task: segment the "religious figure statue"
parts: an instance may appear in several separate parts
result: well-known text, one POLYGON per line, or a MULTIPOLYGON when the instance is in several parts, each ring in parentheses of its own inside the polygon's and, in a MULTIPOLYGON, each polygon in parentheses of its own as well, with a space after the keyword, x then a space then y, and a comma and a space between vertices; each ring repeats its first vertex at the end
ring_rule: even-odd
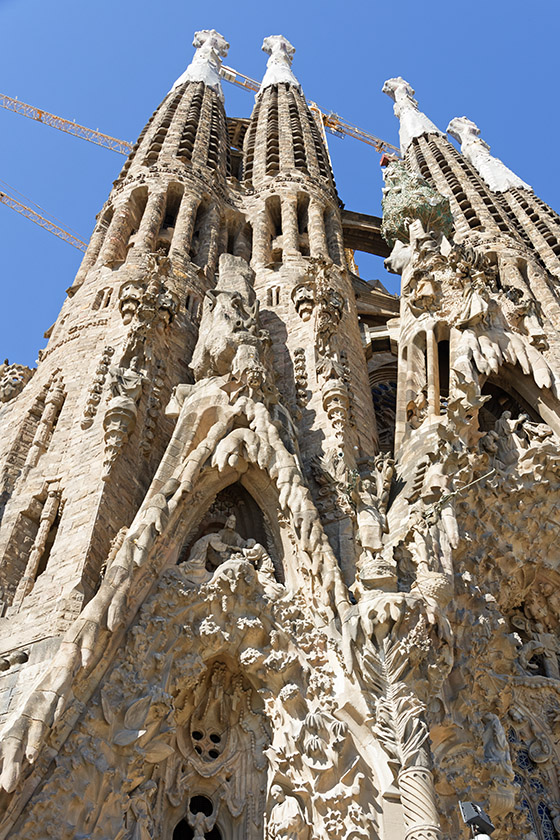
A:
POLYGON ((270 569, 261 569, 265 560, 271 560, 263 547, 253 539, 246 540, 241 537, 236 530, 236 517, 230 514, 221 530, 203 536, 194 543, 185 566, 187 581, 194 585, 199 585, 209 582, 217 568, 230 560, 237 560, 248 561, 256 568, 260 570, 263 577, 269 582, 267 573, 270 569))
POLYGON ((302 809, 297 799, 293 796, 287 795, 280 785, 273 785, 270 792, 272 798, 276 803, 272 808, 268 823, 268 840, 306 840, 309 836, 309 825, 302 809))

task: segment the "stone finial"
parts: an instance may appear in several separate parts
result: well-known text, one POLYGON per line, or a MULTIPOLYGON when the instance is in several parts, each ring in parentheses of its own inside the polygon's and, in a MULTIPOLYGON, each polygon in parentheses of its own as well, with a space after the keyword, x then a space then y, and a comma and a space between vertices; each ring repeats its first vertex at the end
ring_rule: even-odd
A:
POLYGON ((282 35, 272 35, 263 40, 262 50, 270 55, 267 64, 267 69, 264 77, 262 81, 259 93, 269 86, 281 83, 287 83, 301 89, 300 84, 291 69, 292 60, 295 53, 295 49, 291 43, 282 35))
POLYGON ((229 49, 229 44, 219 32, 213 30, 202 30, 195 33, 193 44, 196 49, 192 62, 174 84, 172 90, 187 81, 202 82, 216 92, 223 103, 224 99, 220 78, 220 72, 222 60, 227 54, 229 49))
POLYGON ((532 190, 530 186, 513 173, 501 160, 491 155, 489 145, 480 136, 480 130, 476 124, 465 116, 452 119, 447 128, 447 132, 461 144, 461 151, 464 156, 478 172, 493 192, 503 192, 513 188, 532 190))
POLYGON ((418 103, 414 98, 414 89, 401 76, 387 80, 384 84, 382 91, 391 97, 395 101, 394 112, 400 122, 400 139, 401 153, 404 155, 413 139, 424 134, 438 134, 444 136, 443 134, 426 115, 418 110, 418 103))

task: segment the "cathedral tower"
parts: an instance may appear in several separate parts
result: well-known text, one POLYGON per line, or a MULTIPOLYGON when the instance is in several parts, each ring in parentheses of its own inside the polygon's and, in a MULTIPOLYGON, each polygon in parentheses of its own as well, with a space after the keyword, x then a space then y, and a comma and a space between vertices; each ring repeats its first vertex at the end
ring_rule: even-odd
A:
POLYGON ((476 801, 494 823, 496 840, 551 840, 560 820, 557 737, 560 683, 560 506, 560 361, 558 293, 558 217, 480 141, 474 122, 452 119, 448 131, 461 142, 461 153, 421 111, 402 77, 384 83, 400 120, 402 160, 391 160, 385 172, 383 220, 342 209, 321 124, 312 113, 291 67, 295 48, 278 34, 263 40, 269 59, 250 120, 227 119, 219 73, 229 45, 215 29, 195 34, 195 57, 147 123, 99 215, 87 252, 35 371, 10 365, 0 369, 0 580, 3 596, 0 620, 0 840, 108 840, 440 840, 461 835, 458 800, 476 801), (400 300, 353 274, 349 251, 361 245, 382 256, 401 280, 400 300))

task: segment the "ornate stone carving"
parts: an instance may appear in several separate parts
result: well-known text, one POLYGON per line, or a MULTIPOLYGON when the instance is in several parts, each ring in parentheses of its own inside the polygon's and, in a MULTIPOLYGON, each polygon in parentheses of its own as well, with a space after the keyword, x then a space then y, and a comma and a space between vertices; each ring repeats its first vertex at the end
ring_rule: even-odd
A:
POLYGON ((103 478, 107 479, 118 456, 136 425, 137 411, 137 406, 142 390, 144 375, 139 366, 139 359, 135 356, 131 361, 130 366, 117 366, 111 369, 111 375, 110 390, 111 394, 103 420, 105 447, 105 455, 103 467, 103 478))
POLYGON ((284 36, 280 35, 266 37, 263 42, 262 48, 270 57, 267 63, 267 69, 261 84, 260 91, 263 91, 266 87, 283 83, 291 85, 300 89, 299 83, 291 69, 292 60, 296 50, 284 36))
POLYGON ((517 176, 500 160, 490 155, 490 147, 480 137, 480 130, 474 122, 466 117, 457 117, 450 121, 446 131, 461 143, 461 152, 479 173, 493 192, 503 192, 513 188, 528 190, 532 192, 532 188, 517 176))
POLYGON ((386 81, 381 90, 394 100, 394 113, 400 121, 400 139, 401 153, 404 155, 414 138, 427 134, 443 134, 426 115, 418 110, 418 103, 414 98, 414 90, 401 76, 386 81))
POLYGON ((227 56, 229 45, 221 34, 213 30, 202 30, 195 33, 193 42, 196 52, 192 62, 174 84, 172 91, 188 81, 201 82, 216 92, 222 103, 224 98, 220 78, 220 72, 222 63, 221 59, 227 56))
POLYGON ((6 403, 17 396, 23 389, 34 373, 34 369, 31 369, 23 365, 13 364, 9 364, 7 358, 0 367, 0 403, 6 403))
MULTIPOLYGON (((450 237, 453 229, 453 221, 449 201, 435 190, 420 176, 407 170, 403 163, 397 161, 391 163, 384 171, 385 184, 382 201, 383 213, 382 234, 391 247, 398 242, 409 243, 409 226, 416 221, 420 221, 424 231, 437 233, 450 237)), ((427 237, 430 242, 430 233, 427 237)), ((436 247, 435 242, 431 248, 436 247)))
POLYGON ((114 353, 114 348, 108 345, 104 350, 99 363, 96 369, 92 385, 90 386, 86 405, 84 409, 84 415, 80 426, 84 429, 89 428, 92 424, 98 409, 106 378, 109 371, 111 359, 114 353))

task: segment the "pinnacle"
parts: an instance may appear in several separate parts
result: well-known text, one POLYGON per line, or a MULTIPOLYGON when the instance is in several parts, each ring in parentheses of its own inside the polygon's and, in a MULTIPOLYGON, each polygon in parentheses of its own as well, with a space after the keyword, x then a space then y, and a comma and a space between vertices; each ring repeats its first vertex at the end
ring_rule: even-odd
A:
POLYGON ((202 30, 195 33, 193 43, 196 49, 193 59, 185 71, 174 83, 172 90, 187 81, 202 82, 216 92, 223 103, 224 98, 220 78, 220 71, 223 58, 228 54, 229 44, 221 34, 213 30, 202 30))
POLYGON ((461 144, 461 152, 478 172, 493 192, 504 192, 512 188, 532 190, 530 186, 522 180, 499 159, 490 154, 490 147, 480 136, 480 130, 474 122, 466 117, 459 117, 451 120, 446 131, 461 144))
POLYGON ((267 87, 281 83, 286 83, 301 89, 300 84, 291 69, 292 60, 295 53, 295 49, 291 43, 283 35, 272 35, 263 40, 262 50, 270 55, 267 64, 267 69, 262 81, 259 94, 267 87))
POLYGON ((427 134, 443 134, 425 114, 418 110, 418 102, 413 98, 415 92, 411 85, 401 77, 396 77, 385 81, 382 91, 392 98, 395 102, 394 111, 400 122, 400 137, 401 153, 404 155, 414 138, 427 134))

